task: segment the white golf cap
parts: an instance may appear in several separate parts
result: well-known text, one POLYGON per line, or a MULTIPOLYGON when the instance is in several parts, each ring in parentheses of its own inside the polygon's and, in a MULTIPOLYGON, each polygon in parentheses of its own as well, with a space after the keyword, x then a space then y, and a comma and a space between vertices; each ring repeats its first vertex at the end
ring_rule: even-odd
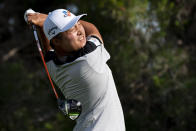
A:
POLYGON ((85 15, 86 15, 88 14, 84 14, 77 16, 76 16, 67 10, 63 9, 58 9, 56 10, 55 10, 49 13, 48 16, 45 21, 43 27, 44 33, 46 37, 47 37, 49 41, 50 40, 54 37, 61 32, 67 31, 68 30, 75 25, 80 18, 85 15))

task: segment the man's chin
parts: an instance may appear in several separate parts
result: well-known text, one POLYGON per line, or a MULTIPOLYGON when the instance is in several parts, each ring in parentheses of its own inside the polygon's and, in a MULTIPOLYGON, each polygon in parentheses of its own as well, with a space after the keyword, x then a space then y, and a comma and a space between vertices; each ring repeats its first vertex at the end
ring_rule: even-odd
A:
POLYGON ((81 42, 82 47, 84 47, 86 44, 86 38, 84 38, 81 42))

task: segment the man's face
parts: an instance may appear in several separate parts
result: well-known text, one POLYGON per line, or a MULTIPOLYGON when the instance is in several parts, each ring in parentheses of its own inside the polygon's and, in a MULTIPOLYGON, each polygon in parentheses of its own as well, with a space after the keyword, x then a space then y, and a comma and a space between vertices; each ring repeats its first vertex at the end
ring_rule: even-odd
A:
POLYGON ((77 22, 74 26, 67 31, 60 33, 52 39, 52 42, 54 46, 55 51, 61 56, 68 55, 74 51, 76 51, 80 49, 85 45, 86 41, 85 31, 84 28, 80 22, 77 22))

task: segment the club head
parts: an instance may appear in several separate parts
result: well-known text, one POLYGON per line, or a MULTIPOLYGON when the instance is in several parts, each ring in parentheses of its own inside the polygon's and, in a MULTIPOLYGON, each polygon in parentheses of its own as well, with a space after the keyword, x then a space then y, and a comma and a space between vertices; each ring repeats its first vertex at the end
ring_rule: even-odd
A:
POLYGON ((61 111, 66 115, 72 120, 76 120, 80 115, 82 110, 82 106, 81 102, 78 101, 73 99, 63 100, 58 99, 58 105, 61 111))
POLYGON ((76 100, 71 99, 69 100, 68 101, 68 111, 69 111, 68 115, 70 119, 75 120, 80 116, 82 109, 82 107, 81 102, 80 102, 76 100))

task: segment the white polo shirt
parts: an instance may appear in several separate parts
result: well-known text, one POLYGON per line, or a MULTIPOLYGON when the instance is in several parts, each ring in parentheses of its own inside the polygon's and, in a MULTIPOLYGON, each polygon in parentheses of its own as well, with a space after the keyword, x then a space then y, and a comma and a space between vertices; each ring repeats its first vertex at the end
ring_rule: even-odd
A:
POLYGON ((106 62, 109 60, 110 56, 109 54, 101 43, 99 39, 93 36, 87 38, 87 42, 84 48, 77 52, 71 57, 67 57, 66 62, 61 62, 56 58, 54 54, 49 56, 53 59, 47 58, 47 66, 50 74, 52 78, 55 83, 60 89, 64 95, 68 99, 74 99, 80 101, 82 104, 82 112, 78 119, 76 120, 76 124, 73 131, 125 131, 125 127, 123 111, 121 105, 111 71, 106 62))

